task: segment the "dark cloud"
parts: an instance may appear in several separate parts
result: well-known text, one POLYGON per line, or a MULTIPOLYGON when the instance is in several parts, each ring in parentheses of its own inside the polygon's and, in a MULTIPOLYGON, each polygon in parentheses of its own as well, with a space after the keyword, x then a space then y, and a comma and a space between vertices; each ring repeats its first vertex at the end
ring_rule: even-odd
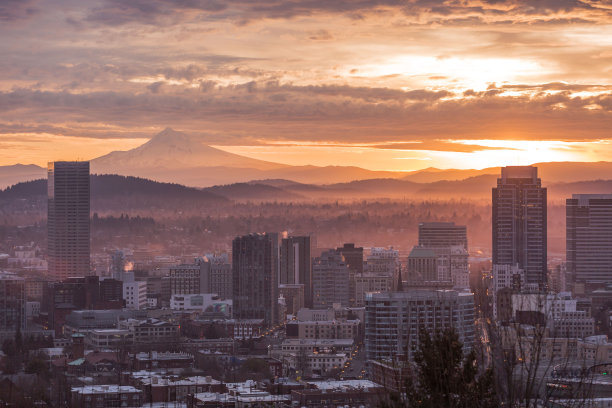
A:
MULTIPOLYGON (((423 24, 424 19, 429 24, 462 25, 512 23, 525 23, 524 18, 530 19, 529 23, 546 24, 578 24, 594 21, 580 16, 573 17, 559 16, 564 13, 582 12, 597 16, 610 16, 611 12, 602 2, 594 0, 587 1, 573 0, 521 0, 491 1, 467 0, 463 1, 449 0, 293 0, 226 0, 222 1, 206 0, 104 0, 103 4, 90 10, 87 21, 109 25, 119 25, 132 22, 144 24, 159 24, 165 21, 176 22, 175 18, 187 18, 192 13, 214 19, 227 19, 241 25, 246 24, 251 21, 265 18, 274 19, 286 19, 324 13, 341 14, 353 19, 362 19, 368 14, 379 14, 393 10, 397 13, 402 13, 414 23, 423 24)), ((310 39, 320 39, 326 36, 312 35, 310 39)))
MULTIPOLYGON (((35 123, 29 127, 52 126, 60 117, 63 123, 95 124, 103 123, 137 131, 144 125, 156 127, 171 126, 188 130, 206 130, 220 134, 239 134, 260 140, 304 140, 337 141, 348 143, 375 143, 380 140, 404 142, 415 140, 423 141, 444 140, 448 143, 433 142, 427 145, 428 151, 438 144, 440 149, 453 151, 474 150, 474 146, 454 146, 451 140, 504 138, 510 133, 515 138, 530 140, 595 140, 608 138, 612 120, 612 93, 578 97, 568 90, 553 94, 538 92, 507 97, 499 87, 480 92, 468 92, 470 98, 446 98, 439 94, 425 90, 401 91, 385 89, 342 86, 300 86, 253 82, 237 86, 223 86, 207 83, 200 89, 182 89, 176 86, 157 93, 96 92, 88 93, 54 92, 21 89, 0 93, 0 107, 5 123, 35 123)), ((413 146, 384 143, 379 148, 406 148, 413 146)), ((229 143, 223 136, 213 141, 220 144, 229 143)), ((92 135, 81 129, 81 135, 96 137, 96 131, 92 135)), ((246 138, 235 138, 234 143, 245 143, 246 138)), ((534 88, 550 88, 551 83, 534 88)))
POLYGON ((0 0, 0 22, 11 22, 18 21, 30 18, 38 12, 37 4, 37 0, 0 0))

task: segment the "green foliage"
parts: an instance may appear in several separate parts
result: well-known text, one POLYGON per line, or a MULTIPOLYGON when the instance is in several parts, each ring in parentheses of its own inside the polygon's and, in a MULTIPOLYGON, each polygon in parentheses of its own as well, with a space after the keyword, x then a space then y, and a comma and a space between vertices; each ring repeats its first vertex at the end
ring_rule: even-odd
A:
POLYGON ((493 408, 499 406, 494 389, 494 384, 492 370, 488 369, 480 375, 474 351, 464 357, 461 343, 455 330, 449 329, 430 336, 424 329, 419 336, 420 344, 414 355, 415 377, 406 381, 403 392, 392 395, 385 401, 380 404, 381 408, 407 407, 412 408, 493 408))
POLYGON ((25 372, 28 374, 36 374, 40 377, 47 379, 51 376, 49 371, 48 364, 43 360, 39 358, 32 358, 25 366, 25 372))
POLYGON ((15 356, 17 354, 17 350, 15 345, 15 341, 12 339, 7 339, 3 341, 2 346, 2 350, 6 356, 11 357, 15 356))

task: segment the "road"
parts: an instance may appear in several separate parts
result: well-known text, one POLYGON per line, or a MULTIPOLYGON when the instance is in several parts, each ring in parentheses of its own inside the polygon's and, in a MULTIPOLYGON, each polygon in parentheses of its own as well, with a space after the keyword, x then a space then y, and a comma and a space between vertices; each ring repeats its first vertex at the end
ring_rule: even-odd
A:
POLYGON ((358 344, 353 347, 350 356, 344 368, 339 375, 341 379, 361 379, 366 378, 366 370, 365 348, 362 344, 358 344))

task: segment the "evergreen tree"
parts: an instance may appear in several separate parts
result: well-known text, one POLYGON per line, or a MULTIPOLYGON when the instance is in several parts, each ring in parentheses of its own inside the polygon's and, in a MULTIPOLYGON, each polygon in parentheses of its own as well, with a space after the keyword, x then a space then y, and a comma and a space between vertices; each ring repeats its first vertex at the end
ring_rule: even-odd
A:
POLYGON ((18 323, 17 328, 15 335, 15 345, 17 352, 21 353, 22 351, 23 353, 23 339, 20 326, 18 323))
POLYGON ((421 330, 419 346, 414 355, 414 376, 406 381, 403 391, 392 395, 378 406, 382 408, 394 408, 398 407, 417 408, 492 408, 500 406, 495 393, 493 374, 491 369, 487 369, 483 373, 479 373, 475 355, 473 351, 464 357, 463 348, 455 329, 447 329, 432 336, 425 330, 421 330))

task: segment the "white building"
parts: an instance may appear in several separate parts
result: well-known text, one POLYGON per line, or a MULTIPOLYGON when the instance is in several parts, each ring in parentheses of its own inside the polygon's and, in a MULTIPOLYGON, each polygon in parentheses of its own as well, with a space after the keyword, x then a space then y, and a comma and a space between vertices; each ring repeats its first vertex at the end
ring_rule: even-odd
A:
POLYGON ((283 365, 288 372, 299 370, 305 371, 300 375, 311 375, 309 374, 324 375, 335 370, 341 370, 349 359, 345 353, 317 353, 307 353, 305 354, 295 353, 285 354, 282 360, 283 365))
POLYGON ((523 315, 532 320, 538 316, 552 332, 553 335, 558 337, 581 338, 592 336, 594 332, 594 320, 587 311, 581 310, 577 310, 577 300, 572 298, 570 292, 562 292, 558 294, 539 294, 535 293, 523 294, 512 294, 512 314, 515 321, 521 321, 523 315))
POLYGON ((174 310, 194 311, 214 313, 220 313, 224 315, 228 318, 232 318, 233 313, 232 300, 221 300, 217 294, 188 294, 186 295, 172 295, 170 302, 170 308, 174 310))
MULTIPOLYGON (((524 270, 520 269, 517 265, 493 265, 491 273, 491 278, 490 289, 493 300, 493 315, 495 319, 498 319, 500 312, 498 310, 500 306, 498 299, 499 292, 503 289, 511 289, 519 292, 522 286, 523 286, 525 277, 524 270)), ((510 305, 502 306, 502 309, 506 308, 510 305)))
POLYGON ((125 301, 125 307, 128 309, 143 309, 147 307, 147 283, 144 281, 133 281, 129 282, 123 282, 123 298, 125 301))
POLYGON ((474 342, 475 330, 474 326, 475 320, 474 297, 472 293, 447 290, 413 290, 404 292, 370 293, 366 296, 365 330, 365 342, 367 358, 373 360, 389 360, 400 354, 407 354, 411 356, 419 342, 419 332, 424 329, 431 333, 449 328, 455 329, 466 352, 472 349, 474 342))
POLYGON ((26 303, 26 314, 28 319, 36 317, 38 317, 40 313, 40 302, 36 301, 29 301, 27 302, 26 303))

